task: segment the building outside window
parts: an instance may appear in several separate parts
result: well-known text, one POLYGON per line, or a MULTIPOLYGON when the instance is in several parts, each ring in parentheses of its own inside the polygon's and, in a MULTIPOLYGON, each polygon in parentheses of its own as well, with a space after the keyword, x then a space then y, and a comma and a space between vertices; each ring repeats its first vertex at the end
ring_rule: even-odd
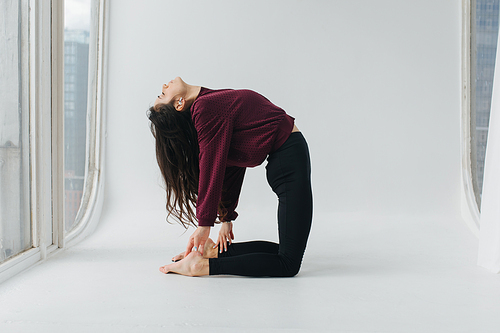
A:
POLYGON ((471 13, 475 16, 472 18, 473 24, 471 50, 471 61, 472 73, 475 87, 472 92, 476 97, 472 99, 473 103, 471 106, 473 121, 476 126, 472 129, 473 143, 475 140, 475 158, 472 156, 472 161, 476 160, 476 167, 475 180, 477 183, 477 191, 476 196, 481 196, 484 172, 484 165, 491 103, 493 79, 495 66, 499 23, 499 10, 500 0, 475 0, 475 10, 471 13))
POLYGON ((70 231, 75 224, 78 211, 81 204, 84 187, 85 176, 86 156, 87 111, 89 54, 90 24, 90 13, 91 5, 89 1, 65 0, 64 60, 64 103, 65 107, 64 118, 64 137, 65 147, 64 152, 65 222, 65 230, 70 231))

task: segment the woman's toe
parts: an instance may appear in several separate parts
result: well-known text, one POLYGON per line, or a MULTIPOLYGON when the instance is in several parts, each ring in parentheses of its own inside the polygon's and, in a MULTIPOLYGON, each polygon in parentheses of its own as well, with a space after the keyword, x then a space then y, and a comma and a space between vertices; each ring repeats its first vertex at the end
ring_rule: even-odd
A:
POLYGON ((175 256, 172 258, 172 261, 175 262, 183 259, 184 255, 183 254, 179 254, 175 256))

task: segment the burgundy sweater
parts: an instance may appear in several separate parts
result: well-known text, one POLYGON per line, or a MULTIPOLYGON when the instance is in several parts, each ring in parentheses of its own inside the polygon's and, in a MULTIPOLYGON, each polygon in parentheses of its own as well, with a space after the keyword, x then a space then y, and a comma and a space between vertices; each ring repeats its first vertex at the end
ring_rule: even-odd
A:
POLYGON ((202 87, 198 96, 191 106, 191 116, 197 132, 200 151, 199 158, 199 170, 200 168, 198 195, 196 211, 199 226, 213 226, 217 216, 218 204, 220 200, 228 211, 224 221, 233 221, 238 215, 235 211, 240 193, 246 167, 254 167, 260 165, 268 155, 276 150, 287 140, 294 126, 294 119, 263 96, 251 90, 235 90, 229 89, 213 90, 202 87))

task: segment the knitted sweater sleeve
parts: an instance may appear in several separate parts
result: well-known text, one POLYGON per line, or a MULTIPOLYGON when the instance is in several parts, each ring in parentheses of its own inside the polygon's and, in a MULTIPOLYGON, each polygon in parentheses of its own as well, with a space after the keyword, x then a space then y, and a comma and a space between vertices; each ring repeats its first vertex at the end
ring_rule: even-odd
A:
POLYGON ((223 221, 232 221, 236 219, 238 215, 235 210, 237 206, 246 169, 247 168, 234 166, 230 166, 226 168, 221 198, 221 201, 226 211, 226 216, 220 220, 223 221))
POLYGON ((200 151, 199 156, 199 177, 198 194, 196 212, 199 226, 213 226, 217 215, 217 209, 221 196, 224 180, 228 153, 231 141, 233 126, 232 122, 230 118, 217 116, 211 108, 203 108, 203 112, 199 113, 195 123, 198 134, 198 139, 200 151))

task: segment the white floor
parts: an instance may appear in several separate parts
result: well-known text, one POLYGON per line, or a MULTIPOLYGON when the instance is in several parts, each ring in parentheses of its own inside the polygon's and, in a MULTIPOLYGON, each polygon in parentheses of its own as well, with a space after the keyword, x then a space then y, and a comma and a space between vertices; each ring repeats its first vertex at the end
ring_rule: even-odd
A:
MULTIPOLYGON (((84 242, 15 277, 0 285, 0 332, 255 332, 500 332, 500 277, 476 266, 477 240, 459 218, 422 218, 324 214, 315 216, 313 230, 300 274, 296 277, 283 279, 268 278, 214 277, 193 278, 161 274, 157 267, 168 262, 172 255, 183 250, 189 233, 182 234, 182 228, 164 223, 164 212, 158 211, 105 215, 96 233, 84 242)), ((236 235, 241 241, 259 234, 251 228, 251 221, 242 220, 236 227, 236 235)), ((272 237, 275 225, 261 233, 272 237)))

